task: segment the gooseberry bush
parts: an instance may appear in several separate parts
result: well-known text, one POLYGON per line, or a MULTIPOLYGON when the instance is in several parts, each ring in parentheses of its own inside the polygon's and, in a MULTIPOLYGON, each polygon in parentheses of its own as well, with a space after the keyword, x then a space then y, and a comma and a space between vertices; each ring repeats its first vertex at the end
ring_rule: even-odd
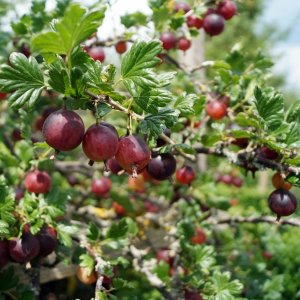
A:
POLYGON ((1 33, 0 102, 0 291, 1 299, 56 299, 62 294, 69 299, 296 299, 299 292, 298 248, 297 243, 299 220, 287 217, 297 212, 296 188, 300 186, 299 134, 300 101, 295 101, 288 106, 270 82, 272 62, 259 51, 249 53, 237 43, 229 53, 222 53, 223 59, 186 63, 189 48, 198 47, 201 39, 208 43, 232 28, 249 8, 246 3, 229 0, 196 1, 190 4, 165 0, 149 0, 151 14, 135 13, 122 15, 121 22, 125 32, 105 40, 101 39, 101 25, 111 4, 105 2, 89 7, 67 0, 58 0, 52 12, 45 9, 46 1, 32 1, 30 12, 11 23, 11 31, 1 33), (265 187, 258 187, 266 170, 269 181, 265 187), (119 56, 119 64, 110 58, 119 56), (147 38, 140 32, 146 29, 147 38))

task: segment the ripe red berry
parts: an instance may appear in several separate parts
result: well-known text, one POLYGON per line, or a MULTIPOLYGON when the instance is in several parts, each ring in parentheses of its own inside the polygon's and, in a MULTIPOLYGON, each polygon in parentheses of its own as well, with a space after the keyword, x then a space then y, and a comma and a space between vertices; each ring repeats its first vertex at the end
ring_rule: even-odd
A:
POLYGON ((225 22, 224 18, 221 15, 213 13, 204 17, 203 23, 203 27, 206 33, 212 36, 218 35, 223 32, 225 26, 225 22))
POLYGON ((80 116, 74 112, 66 109, 61 109, 50 114, 45 121, 43 127, 43 134, 44 138, 48 145, 52 147, 58 151, 69 151, 75 149, 81 142, 83 138, 84 134, 84 125, 82 120, 80 116))
POLYGON ((209 101, 206 105, 206 111, 208 115, 209 116, 214 120, 218 120, 223 118, 227 113, 227 106, 222 102, 215 100, 211 100, 213 101, 209 101))
POLYGON ((175 171, 176 169, 176 160, 172 154, 168 153, 162 153, 164 154, 154 155, 153 157, 149 162, 147 166, 147 170, 150 176, 155 179, 158 180, 164 180, 170 178, 175 171))
POLYGON ((262 156, 267 159, 273 160, 277 159, 279 155, 278 154, 276 151, 269 148, 265 146, 264 146, 260 148, 259 151, 262 156))
POLYGON ((124 41, 119 41, 115 46, 116 52, 120 54, 122 54, 126 52, 127 50, 127 43, 124 41))
POLYGON ((125 208, 121 205, 114 201, 112 204, 112 206, 115 212, 118 216, 123 216, 127 213, 126 212, 125 208))
POLYGON ((154 213, 155 213, 159 212, 160 208, 158 206, 151 202, 147 200, 144 201, 144 206, 147 212, 154 213))
POLYGON ((71 175, 70 174, 67 178, 67 180, 70 185, 70 186, 74 186, 80 183, 80 181, 75 176, 71 175))
POLYGON ((48 226, 44 226, 41 230, 37 236, 38 239, 40 244, 40 255, 45 257, 52 253, 55 249, 57 246, 57 234, 56 230, 52 227, 48 226))
POLYGON ((0 269, 6 265, 9 261, 8 243, 6 240, 0 240, 0 269))
POLYGON ((21 130, 19 129, 14 129, 12 133, 12 139, 15 141, 19 141, 23 139, 21 134, 21 130))
POLYGON ((220 181, 227 185, 233 184, 232 183, 232 176, 228 174, 225 174, 220 177, 220 181))
POLYGON ((262 256, 263 256, 265 260, 269 260, 272 259, 273 255, 269 252, 268 251, 264 251, 262 254, 262 256))
POLYGON ((28 262, 34 258, 39 254, 40 249, 40 245, 38 239, 30 233, 30 231, 26 229, 25 228, 22 235, 20 239, 16 237, 8 241, 9 254, 12 259, 17 262, 22 263, 28 262))
POLYGON ((231 183, 235 186, 239 188, 243 185, 243 179, 239 177, 233 177, 231 181, 231 183))
POLYGON ((221 2, 220 2, 217 8, 217 13, 223 16, 225 20, 229 20, 230 19, 235 15, 236 11, 236 6, 234 2, 230 0, 225 0, 221 2))
POLYGON ((48 173, 43 171, 36 170, 32 171, 31 171, 26 175, 25 180, 25 188, 30 192, 38 194, 42 193, 42 194, 46 193, 50 190, 51 184, 51 179, 48 173))
POLYGON ((31 52, 28 44, 23 43, 21 46, 20 51, 22 53, 28 58, 31 54, 31 52))
POLYGON ((106 165, 110 171, 114 174, 118 174, 119 172, 123 170, 124 169, 120 166, 115 157, 108 159, 106 163, 106 165))
POLYGON ((174 8, 175 12, 183 11, 185 14, 190 11, 191 8, 190 7, 187 3, 183 2, 179 2, 177 3, 176 3, 174 8))
POLYGON ((237 146, 242 149, 246 148, 247 147, 249 143, 249 139, 247 138, 237 138, 231 143, 237 146))
POLYGON ((268 203, 270 208, 273 212, 277 214, 277 221, 279 221, 281 216, 288 216, 292 214, 296 211, 297 207, 297 201, 295 196, 290 192, 284 189, 281 188, 276 190, 271 193, 268 199, 268 203))
POLYGON ((182 37, 178 39, 177 48, 183 51, 184 51, 188 50, 191 46, 191 41, 183 37, 182 37))
POLYGON ((105 54, 104 50, 100 47, 95 47, 88 49, 88 53, 93 60, 96 61, 101 61, 99 62, 103 63, 105 59, 105 54))
POLYGON ((106 197, 109 192, 111 188, 111 181, 109 178, 105 177, 104 177, 100 179, 94 179, 92 182, 92 184, 91 189, 94 194, 98 197, 106 197))
POLYGON ((195 28, 199 29, 202 28, 203 24, 203 20, 200 18, 194 15, 191 15, 187 17, 187 22, 186 22, 188 27, 191 28, 195 28))
POLYGON ((145 168, 149 161, 151 157, 151 153, 146 143, 140 137, 132 135, 124 136, 124 137, 120 138, 118 151, 115 156, 120 166, 130 174, 136 175, 134 174, 141 172, 143 168, 145 168))
POLYGON ((119 139, 118 134, 115 128, 111 125, 105 122, 100 122, 99 124, 95 124, 88 128, 83 138, 82 143, 82 147, 84 152, 91 162, 96 161, 105 161, 113 157, 116 153, 118 149, 119 139))
POLYGON ((162 43, 163 48, 168 51, 169 50, 176 47, 177 40, 174 34, 170 32, 165 32, 164 34, 163 32, 160 38, 160 39, 162 43))
POLYGON ((183 166, 183 167, 177 170, 176 173, 176 178, 179 183, 184 184, 189 184, 194 180, 196 176, 195 172, 192 167, 188 166, 183 166))
POLYGON ((167 249, 162 248, 162 249, 157 250, 156 255, 157 262, 163 261, 170 265, 172 264, 173 260, 170 256, 169 254, 169 250, 167 249))
POLYGON ((186 300, 203 300, 202 296, 197 292, 195 291, 185 291, 184 298, 186 300))
POLYGON ((0 100, 4 100, 6 98, 7 94, 5 93, 0 93, 0 100))
POLYGON ((191 238, 191 242, 194 244, 202 244, 206 242, 207 238, 205 233, 201 228, 197 228, 194 236, 192 237, 191 238))

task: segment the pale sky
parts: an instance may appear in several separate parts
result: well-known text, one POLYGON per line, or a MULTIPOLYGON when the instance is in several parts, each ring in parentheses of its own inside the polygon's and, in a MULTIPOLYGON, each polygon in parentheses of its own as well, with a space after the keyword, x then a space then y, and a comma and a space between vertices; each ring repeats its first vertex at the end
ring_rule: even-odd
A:
MULTIPOLYGON (((264 14, 259 23, 260 26, 271 24, 277 25, 279 29, 287 30, 288 34, 284 40, 277 43, 276 47, 273 49, 275 65, 274 70, 275 73, 283 73, 286 75, 287 87, 294 90, 300 94, 300 0, 274 0, 270 1, 266 0, 264 14)), ((150 11, 147 5, 147 0, 111 0, 112 6, 110 11, 108 11, 107 16, 102 27, 99 31, 101 34, 100 38, 105 39, 114 35, 114 32, 122 32, 122 27, 119 22, 118 17, 126 13, 131 13, 137 11, 141 11, 149 15, 150 11)), ((25 12, 29 9, 31 1, 23 1, 17 8, 18 12, 25 12)), ((80 3, 89 5, 98 2, 95 0, 79 0, 80 3)), ((47 7, 49 9, 53 8, 55 1, 53 0, 48 0, 47 7)), ((108 50, 108 54, 112 54, 112 51, 108 50)), ((147 36, 147 31, 143 33, 147 36)))

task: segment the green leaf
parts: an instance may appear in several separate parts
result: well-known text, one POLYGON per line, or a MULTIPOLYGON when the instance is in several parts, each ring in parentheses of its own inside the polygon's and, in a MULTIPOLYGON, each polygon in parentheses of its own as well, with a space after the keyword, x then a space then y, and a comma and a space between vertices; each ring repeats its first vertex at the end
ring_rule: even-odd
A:
POLYGON ((12 266, 9 267, 3 270, 1 270, 0 275, 0 291, 7 291, 12 289, 16 287, 18 283, 19 279, 14 273, 14 267, 12 266))
POLYGON ((73 235, 77 234, 78 230, 75 226, 69 226, 61 223, 55 228, 57 229, 59 241, 64 245, 68 247, 71 247, 72 245, 72 240, 71 235, 73 235))
POLYGON ((99 239, 100 235, 101 234, 99 229, 94 223, 90 223, 89 226, 87 233, 87 238, 92 241, 97 241, 99 239))
POLYGON ((157 114, 148 115, 141 121, 140 126, 140 130, 145 134, 149 133, 154 136, 157 136, 162 133, 165 127, 170 128, 176 123, 178 114, 173 110, 168 108, 164 108, 160 110, 159 110, 157 114))
POLYGON ((161 42, 157 41, 152 41, 148 42, 135 42, 128 53, 124 57, 121 67, 121 73, 124 85, 130 93, 134 95, 138 87, 145 89, 149 89, 158 86, 158 81, 156 75, 149 69, 154 67, 160 60, 157 56, 162 50, 161 42))
POLYGON ((43 75, 35 58, 31 56, 28 60, 26 56, 20 53, 13 52, 10 56, 10 61, 12 66, 4 65, 1 67, 0 74, 0 89, 6 92, 14 92, 9 98, 12 107, 17 108, 21 108, 27 101, 30 108, 31 108, 40 96, 42 91, 45 87, 43 75))
POLYGON ((283 112, 284 114, 284 108, 283 99, 282 95, 277 93, 272 90, 267 90, 263 91, 257 86, 254 91, 255 99, 254 103, 256 107, 258 115, 264 121, 270 131, 274 130, 280 126, 284 117, 283 112))
POLYGON ((93 257, 87 254, 83 254, 79 256, 80 262, 80 266, 87 269, 88 271, 88 275, 90 275, 93 271, 95 267, 95 262, 93 257))
POLYGON ((155 114, 158 113, 159 107, 164 107, 169 103, 172 101, 173 96, 170 91, 159 89, 153 89, 149 90, 143 90, 139 96, 133 98, 135 102, 140 108, 149 113, 155 114))
POLYGON ((296 100, 298 101, 293 102, 289 107, 286 114, 285 119, 288 123, 295 121, 300 122, 300 100, 296 100))
POLYGON ((112 65, 108 65, 104 67, 99 61, 90 61, 87 65, 87 72, 85 76, 88 88, 93 92, 98 95, 106 95, 119 102, 123 101, 126 97, 114 91, 113 85, 116 72, 116 68, 112 65))
POLYGON ((164 282, 167 282, 169 278, 169 274, 170 268, 169 264, 163 261, 160 261, 158 265, 155 267, 153 271, 158 277, 160 279, 164 282))
POLYGON ((134 12, 136 13, 128 14, 121 16, 121 23, 127 28, 129 28, 133 26, 144 25, 142 26, 147 25, 147 16, 140 12, 134 12))
POLYGON ((53 24, 53 31, 36 35, 32 40, 32 46, 35 51, 42 53, 53 53, 66 55, 71 53, 73 49, 88 38, 95 32, 101 24, 104 17, 105 9, 104 7, 94 12, 87 12, 84 8, 77 4, 74 4, 68 7, 62 19, 58 22, 53 24))
POLYGON ((258 128, 260 127, 258 122, 256 118, 257 117, 253 118, 245 113, 238 113, 238 114, 235 118, 235 120, 236 124, 242 126, 242 127, 246 127, 250 126, 251 127, 258 128))
POLYGON ((243 286, 238 280, 236 280, 230 281, 230 273, 228 272, 219 273, 221 272, 216 271, 210 279, 205 285, 204 290, 205 294, 207 294, 211 296, 207 298, 209 299, 220 300, 233 300, 237 298, 235 296, 241 293, 243 286))
POLYGON ((196 114, 195 113, 194 108, 194 106, 196 103, 201 101, 199 97, 197 95, 193 94, 189 94, 187 95, 183 95, 177 98, 177 99, 174 105, 174 108, 179 110, 181 116, 185 117, 196 114))
POLYGON ((138 229, 136 224, 132 219, 128 218, 125 218, 123 219, 117 223, 112 224, 109 228, 106 235, 107 238, 115 239, 119 239, 127 237, 128 234, 134 235, 136 234, 138 229))

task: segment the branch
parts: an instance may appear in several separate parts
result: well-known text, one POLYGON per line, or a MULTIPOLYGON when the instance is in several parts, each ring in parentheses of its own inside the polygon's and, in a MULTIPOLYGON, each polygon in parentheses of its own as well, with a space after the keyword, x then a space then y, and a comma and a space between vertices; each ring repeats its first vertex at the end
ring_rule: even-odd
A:
MULTIPOLYGON (((249 151, 245 150, 237 152, 230 151, 226 149, 226 151, 220 147, 219 148, 213 147, 209 148, 205 147, 197 147, 195 149, 197 153, 200 153, 222 157, 227 157, 228 160, 237 165, 242 166, 247 159, 249 155, 249 151)), ((286 164, 264 158, 258 155, 256 155, 251 162, 252 166, 256 166, 259 168, 267 168, 275 170, 281 173, 289 173, 293 174, 298 175, 300 174, 300 168, 287 165, 286 164)))
POLYGON ((81 161, 59 161, 55 160, 54 163, 54 165, 55 169, 64 174, 67 173, 71 173, 76 172, 81 173, 87 176, 92 176, 93 172, 92 168, 85 163, 81 161))
POLYGON ((246 223, 254 223, 252 224, 261 223, 266 223, 280 225, 288 225, 293 226, 300 227, 300 221, 299 219, 295 219, 283 220, 279 222, 277 222, 275 217, 265 216, 261 216, 259 217, 230 217, 222 218, 217 220, 209 219, 208 221, 213 224, 225 224, 246 223))

